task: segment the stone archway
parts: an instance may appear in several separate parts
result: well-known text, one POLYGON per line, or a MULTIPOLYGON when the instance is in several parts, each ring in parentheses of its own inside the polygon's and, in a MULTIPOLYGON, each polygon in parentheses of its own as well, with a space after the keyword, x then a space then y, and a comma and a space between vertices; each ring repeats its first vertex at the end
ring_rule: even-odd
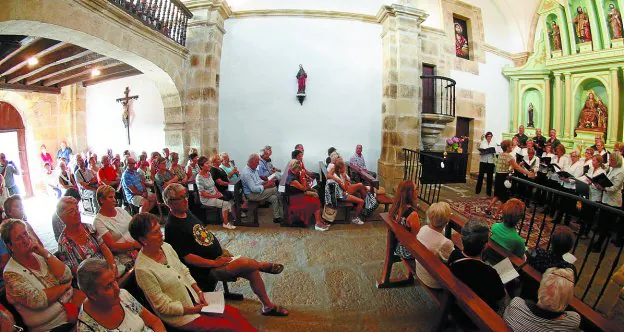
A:
POLYGON ((184 89, 185 65, 188 50, 182 46, 144 25, 106 0, 76 0, 54 1, 24 0, 7 0, 3 5, 3 9, 0 13, 0 34, 10 34, 27 35, 52 39, 74 44, 128 64, 139 70, 155 82, 163 100, 165 119, 165 143, 174 150, 182 152, 185 146, 183 128, 185 118, 181 101, 181 93, 184 89))
POLYGON ((26 196, 32 196, 33 193, 26 149, 26 135, 24 123, 20 114, 14 106, 8 103, 0 101, 0 133, 5 132, 17 132, 19 158, 24 185, 26 193, 26 196))

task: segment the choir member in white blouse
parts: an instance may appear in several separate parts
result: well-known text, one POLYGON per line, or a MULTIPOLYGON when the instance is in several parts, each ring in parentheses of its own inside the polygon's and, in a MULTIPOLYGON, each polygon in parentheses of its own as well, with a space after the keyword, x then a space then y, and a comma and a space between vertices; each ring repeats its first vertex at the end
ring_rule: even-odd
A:
MULTIPOLYGON (((536 155, 536 151, 532 146, 527 148, 526 149, 527 154, 524 156, 523 161, 528 165, 529 165, 530 170, 536 173, 538 172, 540 160, 536 155)), ((527 141, 527 145, 528 147, 531 141, 527 141)))

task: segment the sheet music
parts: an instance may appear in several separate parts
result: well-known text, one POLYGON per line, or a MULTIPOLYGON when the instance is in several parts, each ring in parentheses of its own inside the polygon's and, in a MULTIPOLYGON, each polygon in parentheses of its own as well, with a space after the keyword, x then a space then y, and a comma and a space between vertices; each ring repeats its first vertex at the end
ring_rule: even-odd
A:
POLYGON ((228 187, 228 191, 233 192, 234 190, 234 188, 235 186, 231 184, 229 184, 228 187))
POLYGON ((500 277, 502 282, 505 284, 519 276, 518 272, 515 270, 509 258, 506 258, 502 260, 502 261, 492 267, 496 270, 500 277))
POLYGON ((496 153, 499 154, 503 153, 503 151, 501 147, 497 145, 495 148, 496 153))
POLYGON ((222 291, 216 292, 204 292, 204 296, 208 304, 208 305, 203 307, 201 310, 202 313, 210 313, 223 314, 225 308, 225 304, 224 295, 222 291))
POLYGON ((284 193, 285 191, 285 187, 284 185, 280 185, 278 189, 278 190, 280 193, 284 193))
POLYGON ((188 183, 188 190, 190 191, 194 191, 195 189, 195 187, 193 183, 188 183))

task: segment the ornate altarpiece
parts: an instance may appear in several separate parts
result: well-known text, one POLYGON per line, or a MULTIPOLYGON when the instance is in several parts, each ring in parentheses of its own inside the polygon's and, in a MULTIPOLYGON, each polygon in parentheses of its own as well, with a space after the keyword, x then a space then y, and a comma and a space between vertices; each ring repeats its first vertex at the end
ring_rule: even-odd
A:
POLYGON ((603 136, 609 149, 616 141, 624 141, 622 113, 624 109, 624 102, 619 96, 624 94, 622 71, 624 64, 624 43, 621 38, 614 38, 611 26, 612 12, 614 8, 621 14, 620 8, 624 8, 624 0, 543 0, 538 9, 540 35, 533 54, 528 58, 527 63, 519 67, 506 67, 502 72, 510 81, 510 133, 503 135, 509 139, 516 131, 520 124, 527 126, 529 103, 534 105, 533 116, 535 128, 526 129, 529 135, 534 134, 534 129, 540 127, 546 137, 550 128, 556 129, 558 137, 566 147, 580 149, 592 145, 596 136, 603 136), (596 115, 595 125, 586 117, 595 111, 596 115), (583 20, 576 19, 580 11, 584 13, 583 20), (591 41, 584 40, 589 34, 588 28, 591 32, 591 41), (583 21, 584 25, 580 27, 578 21, 583 21), (591 105, 602 105, 596 108, 591 105), (555 40, 559 36, 560 41, 555 40))

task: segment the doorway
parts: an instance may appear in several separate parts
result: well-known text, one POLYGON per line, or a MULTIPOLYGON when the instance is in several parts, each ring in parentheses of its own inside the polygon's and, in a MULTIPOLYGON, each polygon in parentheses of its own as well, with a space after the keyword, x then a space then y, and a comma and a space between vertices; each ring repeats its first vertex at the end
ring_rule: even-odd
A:
POLYGON ((24 124, 21 116, 15 107, 8 103, 0 101, 0 152, 4 152, 8 160, 12 160, 18 168, 22 177, 16 177, 16 181, 22 195, 28 197, 33 195, 27 156, 26 149, 26 137, 24 124))
MULTIPOLYGON (((435 80, 432 78, 422 78, 422 87, 423 91, 422 100, 422 114, 435 114, 435 100, 436 96, 435 91, 435 80)), ((422 76, 435 76, 435 66, 427 64, 422 64, 422 76)))
MULTIPOLYGON (((470 137, 470 127, 471 121, 474 119, 463 117, 457 117, 456 120, 456 131, 455 135, 458 137, 464 136, 466 137, 470 137)), ((463 151, 463 153, 468 153, 469 151, 468 146, 469 140, 465 140, 462 144, 461 147, 463 151)))

